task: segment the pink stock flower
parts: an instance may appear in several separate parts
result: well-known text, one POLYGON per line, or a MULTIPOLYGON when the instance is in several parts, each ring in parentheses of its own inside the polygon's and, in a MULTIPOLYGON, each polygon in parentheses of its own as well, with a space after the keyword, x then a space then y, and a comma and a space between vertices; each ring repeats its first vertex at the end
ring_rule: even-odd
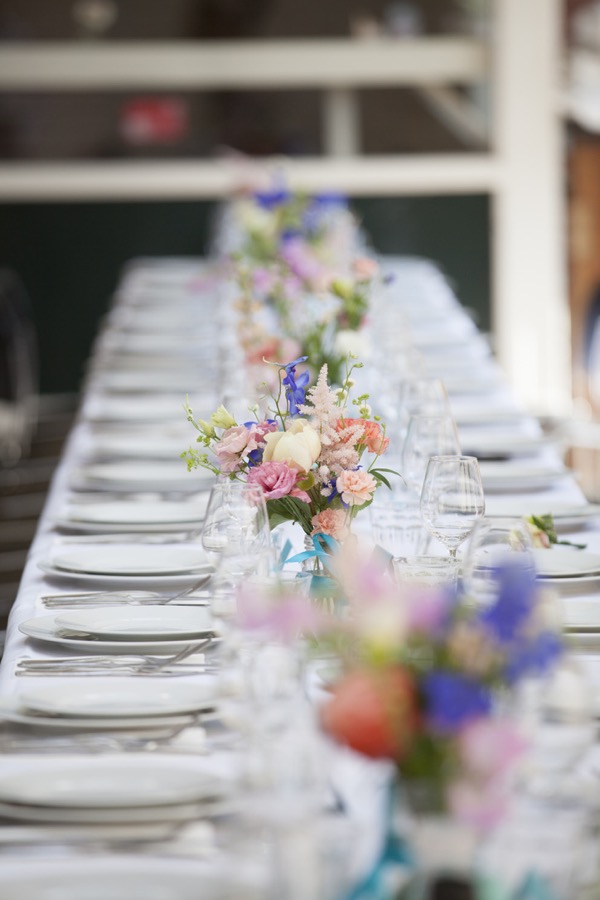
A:
POLYGON ((377 263, 374 259, 367 257, 357 257, 352 264, 352 271, 358 281, 368 281, 377 275, 379 268, 377 263))
POLYGON ((277 282, 277 276, 273 272, 266 268, 262 267, 257 267, 252 273, 253 288, 256 293, 264 295, 269 295, 273 290, 277 282))
POLYGON ((343 502, 351 506, 359 506, 370 501, 374 492, 377 487, 377 481, 371 474, 363 470, 344 470, 337 476, 336 486, 343 502))
POLYGON ((239 469, 241 462, 241 455, 247 446, 249 433, 245 426, 232 426, 224 431, 219 442, 215 448, 215 453, 217 457, 221 471, 225 474, 231 474, 239 469))
POLYGON ((246 448, 246 453, 250 453, 264 444, 264 438, 266 434, 277 431, 277 426, 275 422, 261 421, 263 422, 254 423, 247 429, 248 433, 248 438, 246 448))
POLYGON ((450 784, 448 791, 448 803, 451 813, 458 819, 472 828, 480 832, 489 831, 499 824, 507 813, 509 798, 506 784, 501 780, 482 784, 464 779, 450 784))
POLYGON ((507 772, 526 749, 526 743, 514 724, 506 720, 483 718, 472 722, 459 735, 459 753, 467 771, 477 778, 490 779, 507 772))
POLYGON ((329 535, 336 540, 342 541, 348 535, 349 530, 346 510, 326 508, 313 517, 312 516, 313 534, 321 533, 329 535))
POLYGON ((273 500, 288 496, 295 497, 309 504, 310 498, 306 492, 297 488, 296 484, 300 473, 285 463, 271 460, 249 470, 248 475, 248 482, 258 484, 262 487, 266 500, 273 500))
POLYGON ((317 633, 321 624, 321 615, 309 598, 291 592, 282 596, 272 595, 265 588, 255 589, 247 585, 238 592, 236 615, 237 624, 244 630, 262 633, 286 643, 291 643, 302 633, 317 633))

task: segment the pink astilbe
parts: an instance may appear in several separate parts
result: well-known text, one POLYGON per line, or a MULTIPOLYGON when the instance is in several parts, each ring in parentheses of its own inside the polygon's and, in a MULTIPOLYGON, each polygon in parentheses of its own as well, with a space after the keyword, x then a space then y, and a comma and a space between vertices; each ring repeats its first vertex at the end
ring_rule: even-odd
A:
POLYGON ((338 424, 345 411, 338 404, 338 394, 328 384, 328 369, 326 363, 321 369, 316 384, 307 391, 307 402, 300 407, 300 411, 309 417, 309 422, 319 434, 321 442, 321 452, 319 456, 317 474, 323 486, 321 492, 323 496, 329 496, 333 490, 330 484, 331 479, 347 469, 354 469, 359 465, 360 454, 358 448, 364 431, 359 419, 353 424, 338 430, 338 424))

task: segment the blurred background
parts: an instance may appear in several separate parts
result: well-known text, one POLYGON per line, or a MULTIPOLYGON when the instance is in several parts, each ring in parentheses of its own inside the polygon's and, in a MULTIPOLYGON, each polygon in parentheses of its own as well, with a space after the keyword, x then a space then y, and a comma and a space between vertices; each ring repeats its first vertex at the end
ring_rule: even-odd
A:
POLYGON ((251 171, 240 156, 259 157, 295 188, 340 190, 349 195, 376 251, 427 256, 438 263, 483 331, 488 332, 509 379, 526 407, 545 416, 570 414, 572 407, 589 419, 600 410, 600 342, 594 328, 600 313, 600 147, 600 3, 575 0, 302 0, 98 0, 1 0, 0 11, 0 264, 18 273, 32 305, 39 349, 39 377, 42 394, 77 392, 92 341, 123 262, 137 255, 198 255, 207 252, 214 206, 251 171))

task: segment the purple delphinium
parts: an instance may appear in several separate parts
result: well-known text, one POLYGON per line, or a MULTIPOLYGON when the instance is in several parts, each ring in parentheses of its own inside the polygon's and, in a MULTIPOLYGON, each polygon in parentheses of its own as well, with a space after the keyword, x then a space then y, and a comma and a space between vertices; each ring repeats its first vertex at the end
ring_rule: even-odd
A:
POLYGON ((290 415, 294 416, 298 414, 300 405, 304 404, 305 400, 306 388, 310 379, 309 373, 305 372, 296 379, 295 371, 298 364, 305 362, 309 358, 306 356, 302 356, 284 366, 286 373, 286 377, 281 382, 285 386, 288 405, 290 415))
POLYGON ((431 672, 425 679, 423 685, 428 720, 432 728, 441 733, 451 734, 458 731, 470 721, 490 713, 492 705, 492 698, 487 688, 483 684, 456 672, 440 670, 431 672))
POLYGON ((529 639, 519 641, 512 650, 506 668, 506 675, 509 682, 513 684, 527 674, 542 674, 551 668, 563 652, 563 646, 558 636, 551 632, 542 632, 529 639))
POLYGON ((502 565, 495 569, 495 580, 498 586, 497 596, 493 604, 481 613, 480 622, 496 642, 507 646, 517 640, 523 627, 531 616, 536 600, 536 574, 531 568, 520 565, 502 565))

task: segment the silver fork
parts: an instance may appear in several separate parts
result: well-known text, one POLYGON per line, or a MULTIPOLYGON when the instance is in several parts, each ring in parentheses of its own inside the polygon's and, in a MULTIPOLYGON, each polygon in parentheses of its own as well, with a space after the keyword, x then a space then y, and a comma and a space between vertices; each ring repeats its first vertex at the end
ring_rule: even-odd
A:
MULTIPOLYGON (((44 595, 40 598, 45 607, 50 609, 59 608, 74 608, 78 606, 112 606, 124 603, 135 605, 164 605, 189 596, 202 588, 211 579, 211 573, 206 573, 200 579, 190 586, 175 594, 165 596, 154 592, 130 591, 132 592, 120 591, 115 592, 105 591, 44 595)), ((202 593, 202 600, 209 597, 209 593, 202 593)))
POLYGON ((176 654, 171 656, 161 657, 139 654, 133 654, 122 660, 109 657, 89 657, 90 662, 85 658, 80 658, 76 661, 72 659, 53 659, 49 660, 23 659, 18 662, 15 669, 15 675, 30 674, 47 674, 51 671, 70 674, 87 673, 94 671, 118 674, 131 674, 148 675, 160 673, 164 670, 175 666, 190 656, 218 643, 221 639, 213 633, 202 640, 186 646, 176 654))

